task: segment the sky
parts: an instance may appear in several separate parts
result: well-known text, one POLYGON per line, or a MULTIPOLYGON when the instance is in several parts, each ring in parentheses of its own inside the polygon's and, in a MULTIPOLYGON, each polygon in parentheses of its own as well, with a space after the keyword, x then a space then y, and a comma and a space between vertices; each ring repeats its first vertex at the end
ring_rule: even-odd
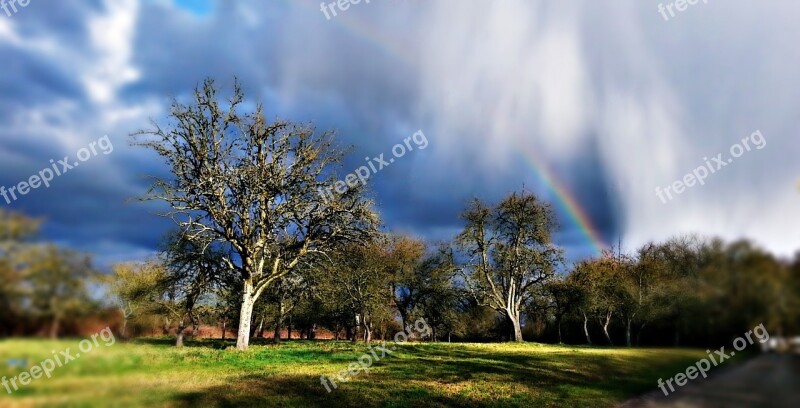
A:
POLYGON ((679 10, 672 2, 644 0, 590 1, 505 0, 476 2, 441 0, 375 0, 350 4, 346 10, 314 0, 101 0, 79 1, 31 0, 27 6, 0 12, 0 185, 7 190, 47 169, 69 170, 44 185, 0 202, 1 207, 45 219, 43 238, 92 254, 101 266, 153 255, 172 222, 156 215, 164 206, 137 201, 149 187, 148 175, 167 176, 169 171, 154 153, 130 145, 130 133, 165 121, 172 98, 185 101, 204 78, 213 78, 226 93, 238 77, 251 104, 262 102, 269 118, 312 123, 320 130, 336 130, 340 144, 353 146, 341 170, 347 174, 382 153, 391 158, 393 146, 421 130, 428 141, 371 176, 369 186, 388 230, 415 235, 433 241, 450 239, 464 226, 457 216, 472 197, 494 203, 514 191, 528 190, 553 204, 560 224, 554 238, 572 261, 597 254, 598 249, 621 241, 624 250, 689 232, 733 240, 745 237, 784 257, 800 250, 800 167, 797 137, 800 100, 800 3, 789 0, 710 0, 679 10), (57 163, 68 156, 71 170, 57 163))

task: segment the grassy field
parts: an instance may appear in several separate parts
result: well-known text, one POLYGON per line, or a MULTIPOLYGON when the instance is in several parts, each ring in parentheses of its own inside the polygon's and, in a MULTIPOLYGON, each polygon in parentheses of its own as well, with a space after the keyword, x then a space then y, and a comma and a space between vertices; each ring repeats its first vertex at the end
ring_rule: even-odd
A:
MULTIPOLYGON (((51 378, 39 378, 9 395, 4 388, 0 388, 0 407, 37 406, 57 407, 156 406, 182 407, 209 406, 244 407, 248 406, 287 407, 343 406, 362 407, 416 407, 420 406, 503 407, 609 407, 634 395, 655 390, 657 377, 669 377, 706 355, 700 350, 613 349, 525 344, 398 344, 396 351, 373 364, 369 373, 360 373, 330 393, 320 384, 320 375, 333 376, 369 351, 367 345, 344 342, 285 342, 279 345, 257 344, 245 353, 224 349, 232 343, 210 342, 191 342, 183 349, 172 348, 167 340, 147 340, 133 343, 118 343, 105 347, 103 343, 53 372, 51 378)), ((6 366, 8 359, 26 359, 29 367, 69 347, 75 356, 79 340, 47 341, 25 339, 0 342, 0 375, 11 377, 20 374, 22 368, 6 366)))

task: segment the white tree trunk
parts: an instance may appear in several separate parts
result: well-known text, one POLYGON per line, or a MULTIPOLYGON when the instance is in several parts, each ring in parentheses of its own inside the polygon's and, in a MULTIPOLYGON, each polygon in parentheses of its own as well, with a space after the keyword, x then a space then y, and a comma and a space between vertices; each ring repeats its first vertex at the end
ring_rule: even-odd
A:
POLYGON ((610 311, 609 311, 606 316, 605 321, 603 325, 603 331, 606 338, 609 344, 609 345, 613 346, 613 343, 608 331, 608 327, 612 316, 612 312, 610 311))
POLYGON ((513 328, 514 342, 523 342, 521 330, 519 312, 512 310, 506 310, 507 315, 512 324, 513 328))
POLYGON ((181 348, 184 346, 184 338, 185 324, 183 320, 180 320, 178 326, 176 334, 176 347, 181 348))
POLYGON ((254 288, 253 285, 252 280, 249 279, 244 282, 244 290, 242 303, 240 313, 240 317, 237 340, 237 350, 247 350, 249 346, 249 340, 252 314, 255 301, 253 297, 254 288))
POLYGON ((584 321, 583 326, 584 331, 587 342, 590 346, 592 343, 588 329, 588 318, 585 312, 583 312, 584 321))

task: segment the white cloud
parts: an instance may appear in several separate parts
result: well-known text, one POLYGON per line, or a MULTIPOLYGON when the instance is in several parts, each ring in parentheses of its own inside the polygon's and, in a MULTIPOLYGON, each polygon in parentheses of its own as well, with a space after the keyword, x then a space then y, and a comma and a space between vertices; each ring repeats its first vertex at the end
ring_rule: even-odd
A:
POLYGON ((746 235, 785 255, 800 247, 798 192, 787 193, 787 186, 800 175, 800 167, 784 153, 797 150, 795 112, 787 107, 797 107, 800 85, 789 72, 800 71, 800 51, 786 40, 797 32, 797 6, 784 2, 762 2, 756 7, 745 1, 688 11, 667 24, 652 5, 630 0, 610 3, 519 1, 465 3, 437 2, 429 8, 421 35, 423 92, 420 102, 449 144, 442 152, 466 161, 472 172, 488 172, 497 163, 514 163, 517 143, 529 143, 564 170, 574 166, 581 147, 598 146, 601 164, 623 213, 626 241, 633 245, 689 231, 735 239, 746 235), (689 190, 666 206, 656 197, 655 187, 668 185, 698 166, 704 156, 726 151, 729 146, 758 128, 775 130, 766 134, 771 146, 750 155, 763 157, 738 161, 700 187, 689 190))
POLYGON ((117 90, 122 86, 139 78, 139 72, 131 63, 136 22, 139 8, 137 0, 106 0, 104 4, 106 8, 104 12, 90 17, 87 23, 92 50, 95 55, 91 64, 87 64, 82 78, 88 93, 92 101, 99 104, 112 102, 116 95, 117 90))

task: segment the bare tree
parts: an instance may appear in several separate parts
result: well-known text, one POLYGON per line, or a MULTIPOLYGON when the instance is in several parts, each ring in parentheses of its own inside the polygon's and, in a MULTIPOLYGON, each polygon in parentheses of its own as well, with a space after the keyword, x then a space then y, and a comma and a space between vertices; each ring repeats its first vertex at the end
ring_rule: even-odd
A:
POLYGON ((318 135, 312 127, 283 121, 268 122, 260 105, 251 113, 240 113, 244 95, 237 82, 226 108, 221 107, 213 81, 207 79, 202 88, 195 91, 193 103, 187 106, 174 101, 170 114, 171 122, 165 129, 155 123, 153 129, 135 134, 135 144, 151 148, 165 159, 171 170, 172 178, 156 178, 145 199, 166 201, 173 209, 167 214, 184 230, 210 236, 217 242, 228 246, 222 259, 227 268, 238 274, 243 286, 237 348, 241 350, 248 348, 253 306, 267 287, 313 257, 325 254, 342 243, 365 240, 375 232, 379 221, 371 203, 362 197, 363 185, 348 179, 347 190, 337 184, 330 200, 320 192, 333 185, 337 177, 330 169, 339 162, 342 152, 334 147, 332 133, 328 132, 318 135))
POLYGON ((542 284, 553 276, 557 265, 563 262, 562 251, 551 242, 551 232, 555 226, 550 206, 531 194, 519 194, 513 193, 492 209, 477 199, 462 215, 467 225, 457 239, 458 244, 470 259, 461 269, 468 289, 480 305, 489 306, 504 315, 513 328, 513 340, 522 342, 520 315, 521 308, 531 296, 530 290, 533 285, 542 284))

